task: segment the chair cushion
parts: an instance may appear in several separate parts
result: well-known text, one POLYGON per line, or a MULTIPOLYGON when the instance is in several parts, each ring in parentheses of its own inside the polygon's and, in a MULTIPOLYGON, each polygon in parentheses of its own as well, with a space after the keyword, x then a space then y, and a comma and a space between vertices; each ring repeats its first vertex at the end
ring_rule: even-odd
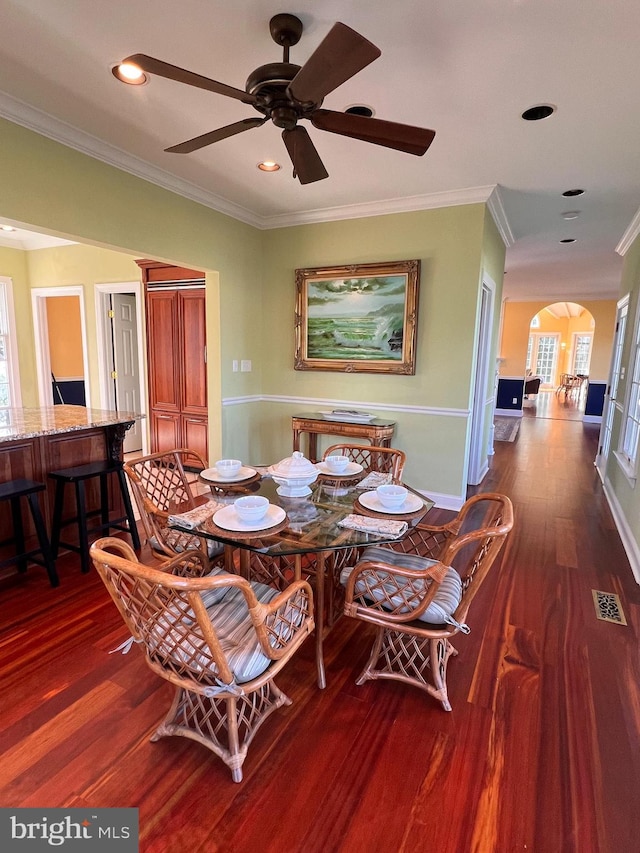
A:
MULTIPOLYGON (((451 617, 460 602, 462 595, 462 585, 460 577, 455 569, 449 568, 432 601, 418 620, 431 624, 457 624, 451 617)), ((380 546, 369 546, 362 553, 360 561, 376 561, 411 570, 422 570, 437 563, 437 561, 416 555, 399 552, 380 546)), ((360 595, 368 594, 377 601, 385 600, 385 592, 390 595, 390 602, 394 607, 399 608, 398 612, 406 612, 410 608, 402 607, 404 599, 400 593, 393 595, 394 590, 409 583, 408 579, 394 576, 393 582, 383 581, 379 590, 369 588, 364 580, 358 580, 355 585, 355 592, 360 595)), ((355 566, 346 566, 341 573, 340 582, 345 586, 355 566)), ((425 582, 420 581, 413 587, 418 587, 425 582)))
MULTIPOLYGON (((202 597, 215 630, 216 635, 237 683, 244 683, 257 677, 267 669, 272 661, 263 651, 258 640, 243 593, 238 587, 222 587, 203 593, 202 597)), ((194 622, 192 610, 182 610, 182 603, 175 603, 167 606, 158 617, 148 637, 149 652, 153 657, 155 652, 162 658, 172 658, 182 667, 186 664, 188 668, 198 673, 215 666, 208 647, 194 622)), ((279 594, 279 590, 253 581, 251 585, 259 603, 266 604, 279 594)), ((291 620, 276 620, 272 628, 278 636, 286 641, 291 635, 291 620)), ((210 575, 226 574, 220 569, 214 569, 210 575)), ((287 609, 284 617, 291 615, 287 609)))
MULTIPOLYGON (((191 538, 186 534, 176 531, 170 531, 168 528, 168 534, 166 538, 166 544, 177 553, 182 553, 185 549, 183 543, 191 538), (170 534, 175 532, 175 537, 170 534)), ((207 552, 210 559, 223 553, 224 546, 213 540, 207 540, 207 552)), ((153 550, 166 554, 164 548, 158 540, 156 536, 151 536, 148 541, 153 550)), ((187 550, 192 549, 200 549, 201 542, 195 535, 187 546, 187 550)))

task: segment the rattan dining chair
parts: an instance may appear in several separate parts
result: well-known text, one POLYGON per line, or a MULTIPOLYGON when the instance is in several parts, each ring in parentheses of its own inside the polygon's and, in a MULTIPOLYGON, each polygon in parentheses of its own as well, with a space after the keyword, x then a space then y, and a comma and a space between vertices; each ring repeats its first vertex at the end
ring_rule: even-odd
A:
POLYGON ((123 467, 130 483, 132 492, 139 512, 146 538, 153 549, 167 557, 173 557, 187 549, 198 549, 207 553, 214 562, 221 565, 223 561, 223 546, 195 535, 174 530, 168 526, 170 511, 179 505, 182 512, 196 507, 195 475, 188 476, 187 469, 202 470, 207 466, 204 461, 196 452, 186 449, 175 449, 151 454, 125 463, 123 467))
POLYGON ((377 472, 390 474, 393 480, 401 480, 406 457, 405 453, 401 450, 394 448, 346 443, 333 444, 324 451, 323 460, 330 455, 345 455, 353 462, 361 465, 366 473, 377 472))
POLYGON ((151 740, 175 734, 198 742, 217 754, 230 768, 234 782, 242 781, 242 766, 254 734, 270 714, 279 707, 292 702, 276 685, 273 680, 314 628, 312 591, 306 581, 293 582, 284 592, 215 568, 210 574, 206 555, 191 549, 154 569, 141 564, 128 544, 114 537, 97 540, 90 551, 93 562, 136 643, 144 650, 149 669, 175 686, 174 702, 151 740))
POLYGON ((390 546, 371 546, 365 549, 358 563, 343 569, 340 579, 345 588, 345 615, 376 625, 375 638, 368 662, 355 683, 359 685, 370 679, 393 679, 417 686, 439 700, 446 711, 451 711, 446 678, 449 657, 458 653, 450 641, 457 632, 470 633, 466 621, 470 605, 513 526, 513 509, 509 497, 494 493, 484 493, 467 500, 454 522, 438 526, 420 524, 421 534, 415 534, 416 549, 411 552, 411 541, 402 540, 390 546))

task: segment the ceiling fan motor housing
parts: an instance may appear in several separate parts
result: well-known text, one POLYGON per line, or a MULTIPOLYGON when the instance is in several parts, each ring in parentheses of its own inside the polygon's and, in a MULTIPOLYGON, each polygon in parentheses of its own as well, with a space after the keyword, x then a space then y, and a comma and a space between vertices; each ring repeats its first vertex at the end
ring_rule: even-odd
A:
POLYGON ((253 105, 256 109, 272 119, 276 126, 287 129, 292 129, 300 118, 308 117, 321 104, 311 102, 303 103, 295 100, 286 92, 290 83, 294 78, 302 66, 291 63, 284 62, 265 64, 254 70, 249 76, 246 82, 245 90, 256 97, 258 101, 253 105))

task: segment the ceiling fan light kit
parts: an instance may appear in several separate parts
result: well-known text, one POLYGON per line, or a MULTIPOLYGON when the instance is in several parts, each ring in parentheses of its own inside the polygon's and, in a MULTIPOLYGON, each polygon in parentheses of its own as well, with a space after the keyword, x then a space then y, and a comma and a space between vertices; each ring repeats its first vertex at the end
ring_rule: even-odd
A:
POLYGON ((300 41, 303 30, 302 22, 292 14, 281 12, 270 19, 271 38, 283 48, 283 62, 261 65, 248 76, 244 91, 143 54, 135 54, 122 61, 138 66, 144 74, 153 74, 239 100, 257 110, 262 117, 246 118, 165 149, 169 153, 189 153, 242 132, 261 126, 269 120, 282 131, 282 137, 292 163, 294 174, 303 185, 328 178, 328 173, 305 127, 298 123, 306 119, 317 129, 419 156, 425 153, 435 137, 435 131, 378 119, 354 110, 342 112, 320 109, 325 97, 380 56, 382 52, 363 36, 341 22, 335 24, 302 67, 289 61, 290 48, 300 41))

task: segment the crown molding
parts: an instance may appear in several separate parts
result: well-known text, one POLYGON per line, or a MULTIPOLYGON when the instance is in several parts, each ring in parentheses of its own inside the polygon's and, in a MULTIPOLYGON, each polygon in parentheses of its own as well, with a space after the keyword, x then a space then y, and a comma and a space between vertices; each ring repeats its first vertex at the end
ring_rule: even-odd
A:
POLYGON ((514 243, 513 235, 507 219, 497 185, 470 188, 392 199, 263 217, 146 162, 125 151, 0 91, 0 116, 74 150, 261 230, 418 211, 468 204, 487 203, 497 227, 507 247, 514 243))
POLYGON ((205 191, 193 184, 177 177, 91 135, 17 99, 0 91, 0 116, 52 140, 174 193, 255 227, 260 227, 260 219, 248 210, 211 193, 205 191))
POLYGON ((515 243, 515 239, 505 211, 499 185, 495 185, 487 201, 487 206, 506 248, 510 248, 515 243))
POLYGON ((628 227, 624 233, 620 241, 616 247, 616 251, 619 255, 624 256, 640 232, 640 208, 639 208, 628 227))
POLYGON ((263 219, 263 228, 267 229, 362 218, 469 204, 486 203, 496 188, 492 186, 471 188, 393 199, 380 200, 372 202, 271 216, 263 219))

